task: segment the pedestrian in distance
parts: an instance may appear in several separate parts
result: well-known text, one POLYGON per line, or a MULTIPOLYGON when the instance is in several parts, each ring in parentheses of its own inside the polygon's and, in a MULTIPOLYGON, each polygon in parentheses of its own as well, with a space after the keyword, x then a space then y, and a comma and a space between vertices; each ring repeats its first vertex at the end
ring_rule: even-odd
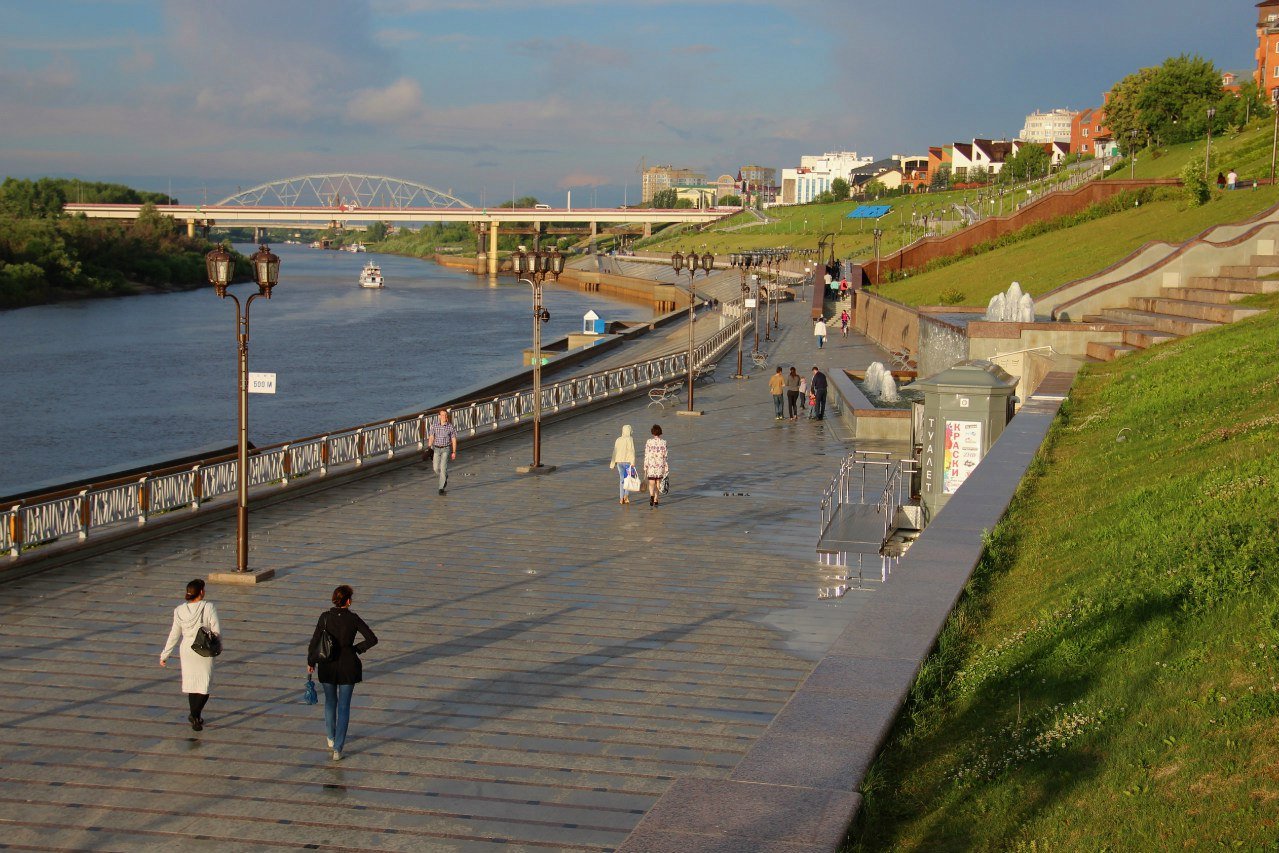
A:
POLYGON ((810 417, 808 400, 809 394, 808 382, 807 378, 801 376, 799 384, 799 407, 800 411, 810 417))
POLYGON ((819 420, 824 419, 827 390, 827 377, 815 365, 812 369, 812 379, 810 383, 814 407, 813 418, 819 420))
POLYGON ((669 475, 668 449, 666 441, 662 437, 662 429, 659 424, 654 424, 651 429, 651 436, 645 444, 643 465, 648 484, 648 489, 650 497, 650 508, 660 505, 659 495, 661 482, 669 475))
POLYGON ((627 477, 633 475, 638 476, 635 466, 635 448, 632 433, 632 427, 628 424, 621 427, 621 434, 615 441, 609 467, 617 470, 619 478, 619 504, 627 504, 631 503, 625 484, 627 477))
POLYGON ((845 309, 841 312, 840 319, 841 333, 842 337, 847 338, 849 330, 849 326, 851 318, 847 309, 845 309))
POLYGON ((1238 179, 1237 173, 1232 167, 1226 177, 1226 188, 1229 190, 1235 190, 1238 179))
POLYGON ((318 670, 317 678, 324 692, 326 740, 334 761, 341 760, 347 736, 351 701, 355 684, 362 682, 362 663, 359 656, 377 644, 378 639, 363 619, 350 610, 354 592, 352 587, 344 584, 335 588, 331 597, 333 606, 319 617, 308 648, 307 658, 308 674, 318 670), (332 659, 322 659, 321 638, 326 632, 329 636, 333 652, 332 659), (362 642, 355 643, 357 633, 365 638, 362 642))
POLYGON ((431 424, 429 431, 429 440, 433 455, 433 468, 438 477, 438 494, 445 495, 447 486, 449 462, 456 459, 457 445, 457 430, 451 423, 448 409, 441 409, 435 422, 431 424))
POLYGON ((189 708, 188 721, 195 732, 203 729, 202 711, 209 698, 213 663, 213 658, 200 655, 192 647, 200 628, 205 628, 216 637, 221 638, 220 621, 215 607, 205 600, 205 581, 196 578, 187 584, 183 603, 174 608, 172 625, 168 638, 159 658, 160 666, 165 668, 167 660, 181 641, 179 656, 183 691, 188 696, 189 708))
POLYGON ((782 367, 778 366, 774 374, 770 377, 769 384, 769 389, 773 401, 775 412, 775 420, 784 420, 783 397, 785 386, 785 378, 782 367))
POLYGON ((786 377, 787 399, 789 416, 791 420, 797 420, 800 406, 800 397, 804 381, 792 364, 786 377))
POLYGON ((814 322, 814 329, 813 333, 816 339, 819 350, 824 347, 824 343, 827 333, 827 326, 824 318, 820 317, 814 322))

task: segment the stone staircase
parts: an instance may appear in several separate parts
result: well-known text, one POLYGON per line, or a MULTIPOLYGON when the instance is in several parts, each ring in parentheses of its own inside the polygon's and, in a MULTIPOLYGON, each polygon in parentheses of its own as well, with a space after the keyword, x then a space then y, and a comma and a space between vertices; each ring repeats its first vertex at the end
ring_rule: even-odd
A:
POLYGON ((1128 306, 1105 309, 1099 314, 1085 317, 1085 321, 1129 324, 1133 329, 1124 330, 1120 342, 1092 342, 1087 345, 1087 355, 1093 360, 1108 361, 1171 339, 1193 334, 1260 313, 1261 309, 1242 307, 1232 304, 1254 294, 1279 292, 1279 279, 1263 278, 1279 272, 1279 255, 1252 256, 1248 265, 1223 265, 1216 275, 1191 277, 1186 286, 1165 287, 1158 296, 1129 297, 1128 306))

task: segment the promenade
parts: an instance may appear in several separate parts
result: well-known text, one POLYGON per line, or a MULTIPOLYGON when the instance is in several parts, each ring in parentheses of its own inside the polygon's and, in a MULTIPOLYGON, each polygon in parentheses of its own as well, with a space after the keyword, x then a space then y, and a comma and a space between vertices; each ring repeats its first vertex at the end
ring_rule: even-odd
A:
POLYGON ((427 465, 405 467, 251 512, 251 566, 275 569, 276 578, 258 587, 210 586, 226 637, 201 733, 189 730, 176 657, 162 670, 156 661, 186 581, 234 565, 233 522, 222 521, 5 583, 0 635, 8 688, 0 698, 0 843, 17 847, 92 850, 184 849, 605 850, 616 848, 676 778, 725 779, 851 620, 874 604, 875 592, 818 601, 824 578, 814 554, 821 491, 849 447, 834 421, 775 421, 765 379, 775 365, 863 367, 877 356, 865 339, 836 337, 818 354, 804 304, 782 304, 782 329, 768 367, 734 383, 729 353, 715 383, 697 387, 702 418, 677 417, 637 399, 550 425, 544 431, 543 460, 559 468, 548 476, 520 477, 513 468, 530 460, 530 438, 520 435, 461 450, 444 497, 427 465), (379 634, 356 692, 345 758, 333 763, 324 742, 321 706, 302 705, 305 645, 334 585, 346 582, 357 589, 353 607, 379 634), (672 493, 654 510, 643 497, 619 507, 616 476, 606 463, 621 423, 632 424, 639 452, 653 422, 661 422, 670 445, 672 493))

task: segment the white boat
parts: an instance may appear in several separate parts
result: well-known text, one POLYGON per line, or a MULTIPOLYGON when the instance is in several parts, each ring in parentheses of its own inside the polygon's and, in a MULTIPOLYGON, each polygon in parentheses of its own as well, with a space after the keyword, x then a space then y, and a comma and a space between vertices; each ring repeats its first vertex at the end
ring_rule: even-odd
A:
POLYGON ((363 269, 359 277, 359 286, 362 288, 368 288, 372 289, 384 287, 384 280, 379 266, 374 261, 369 261, 363 269))
POLYGON ((362 243, 356 242, 342 247, 344 251, 355 253, 359 253, 366 252, 367 250, 366 246, 362 243))

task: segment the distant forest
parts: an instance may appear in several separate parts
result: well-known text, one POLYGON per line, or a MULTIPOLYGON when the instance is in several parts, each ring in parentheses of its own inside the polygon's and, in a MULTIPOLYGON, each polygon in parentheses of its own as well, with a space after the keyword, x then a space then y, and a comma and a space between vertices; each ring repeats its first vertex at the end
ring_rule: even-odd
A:
MULTIPOLYGON (((137 190, 123 185, 55 178, 28 180, 6 178, 0 186, 0 310, 68 299, 129 294, 149 290, 191 289, 207 284, 203 255, 214 247, 205 239, 187 237, 183 225, 157 212, 154 205, 171 202, 168 195, 137 190), (132 203, 145 205, 135 222, 96 220, 63 214, 63 204, 71 200, 89 203, 132 203)), ((248 263, 241 258, 238 273, 248 276, 248 263)))

